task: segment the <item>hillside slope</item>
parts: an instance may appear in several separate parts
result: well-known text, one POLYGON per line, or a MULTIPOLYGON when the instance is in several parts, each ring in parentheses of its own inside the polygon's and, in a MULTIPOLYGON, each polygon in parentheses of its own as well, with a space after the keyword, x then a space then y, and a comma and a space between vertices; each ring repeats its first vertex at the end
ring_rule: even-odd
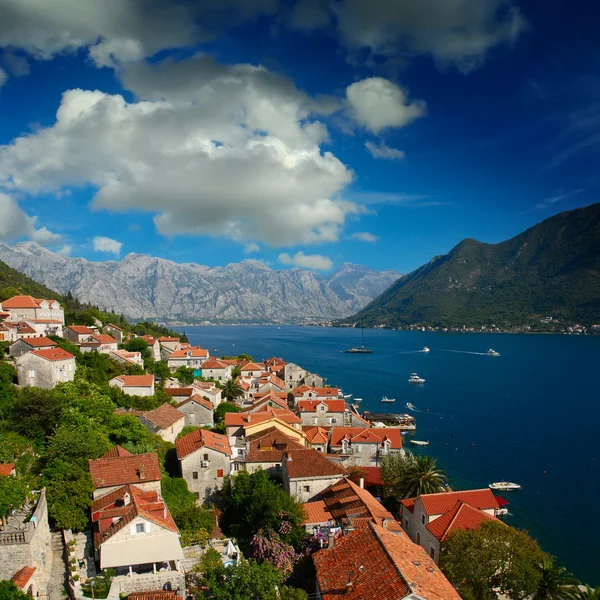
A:
POLYGON ((484 325, 511 326, 529 324, 547 316, 560 319, 590 323, 600 321, 600 203, 561 213, 544 221, 509 240, 496 244, 487 244, 471 239, 463 240, 445 256, 437 256, 427 264, 400 279, 390 288, 347 321, 360 322, 367 326, 379 325, 398 326, 417 324, 440 326, 484 325))

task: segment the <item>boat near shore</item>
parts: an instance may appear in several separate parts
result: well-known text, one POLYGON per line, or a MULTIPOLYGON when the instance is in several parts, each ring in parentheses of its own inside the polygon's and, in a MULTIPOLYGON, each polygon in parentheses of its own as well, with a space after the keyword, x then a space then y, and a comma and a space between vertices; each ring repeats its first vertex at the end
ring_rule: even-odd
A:
POLYGON ((409 378, 408 382, 412 384, 423 384, 425 383, 425 379, 421 377, 416 373, 412 373, 409 378))
POLYGON ((410 410, 416 410, 416 408, 412 403, 408 402, 406 405, 406 407, 410 410))
POLYGON ((496 482, 489 484, 489 488, 493 490, 508 491, 516 490, 521 489, 521 485, 512 482, 500 481, 501 482, 496 482))
POLYGON ((395 399, 388 398, 387 396, 383 396, 381 399, 381 402, 386 403, 394 403, 395 401, 395 399))
POLYGON ((414 445, 423 446, 427 446, 429 445, 429 441, 411 440, 410 439, 410 443, 414 445))

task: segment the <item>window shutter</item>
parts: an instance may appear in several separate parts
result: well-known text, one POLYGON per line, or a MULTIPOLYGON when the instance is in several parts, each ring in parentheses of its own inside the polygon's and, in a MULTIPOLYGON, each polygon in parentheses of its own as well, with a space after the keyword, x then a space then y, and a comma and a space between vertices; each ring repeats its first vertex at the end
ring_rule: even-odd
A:
POLYGON ((130 525, 130 535, 135 536, 136 533, 135 529, 135 525, 136 524, 132 523, 130 525))
POLYGON ((146 533, 150 533, 150 530, 151 526, 149 522, 145 522, 145 531, 146 533))

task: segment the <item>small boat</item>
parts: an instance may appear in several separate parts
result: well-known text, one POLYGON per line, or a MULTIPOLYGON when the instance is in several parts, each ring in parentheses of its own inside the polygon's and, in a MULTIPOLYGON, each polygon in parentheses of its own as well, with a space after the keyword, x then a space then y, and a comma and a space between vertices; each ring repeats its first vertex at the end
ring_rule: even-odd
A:
POLYGON ((487 355, 492 356, 500 356, 500 353, 492 349, 490 349, 487 351, 487 355))
POLYGON ((386 396, 384 396, 381 398, 381 402, 386 403, 391 403, 395 402, 395 399, 391 399, 386 396))
POLYGON ((429 441, 410 440, 410 443, 416 445, 421 446, 425 446, 429 445, 429 441))
POLYGON ((510 491, 520 489, 521 485, 514 483, 503 481, 499 481, 501 482, 496 482, 489 484, 489 488, 493 490, 510 491))
POLYGON ((409 410, 416 410, 416 408, 412 403, 408 402, 406 405, 409 410))
POLYGON ((499 496, 496 496, 496 500, 498 504, 498 507, 495 512, 496 516, 503 516, 509 514, 508 512, 508 508, 509 502, 503 498, 499 496))
POLYGON ((361 398, 354 398, 353 401, 355 403, 359 403, 363 401, 363 399, 361 398))
POLYGON ((348 399, 352 398, 353 394, 344 394, 343 397, 344 399, 348 399))
POLYGON ((422 350, 422 352, 426 353, 430 352, 430 350, 426 345, 422 350))
POLYGON ((364 328, 361 327, 361 346, 359 347, 353 347, 346 350, 345 349, 345 353, 371 354, 374 351, 371 349, 365 348, 364 343, 364 328))
POLYGON ((425 379, 420 377, 417 373, 412 373, 409 378, 408 382, 414 384, 421 384, 425 383, 425 379))

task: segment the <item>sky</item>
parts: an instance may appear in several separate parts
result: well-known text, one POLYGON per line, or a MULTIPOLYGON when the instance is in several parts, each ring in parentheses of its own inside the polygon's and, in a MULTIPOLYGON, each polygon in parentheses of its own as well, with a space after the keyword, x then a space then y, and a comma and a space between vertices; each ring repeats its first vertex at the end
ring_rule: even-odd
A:
POLYGON ((376 269, 409 272, 468 237, 491 243, 502 241, 557 213, 597 202, 600 183, 600 40, 597 29, 600 6, 592 2, 553 0, 297 0, 0 0, 0 242, 32 240, 62 254, 96 260, 117 260, 132 252, 215 266, 252 258, 278 269, 298 267, 327 272, 349 261, 376 269))

